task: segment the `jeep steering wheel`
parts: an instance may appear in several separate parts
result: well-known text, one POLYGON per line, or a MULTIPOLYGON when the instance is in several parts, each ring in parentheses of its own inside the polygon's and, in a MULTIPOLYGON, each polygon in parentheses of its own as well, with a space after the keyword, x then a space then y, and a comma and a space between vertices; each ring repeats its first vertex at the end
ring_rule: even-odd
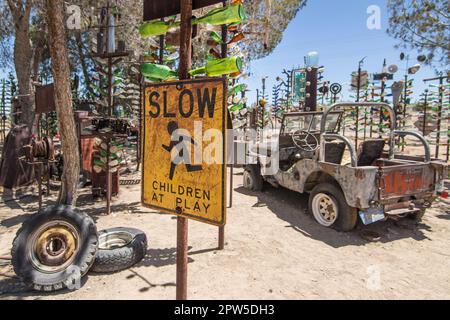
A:
POLYGON ((319 142, 316 136, 315 136, 307 131, 303 130, 299 130, 291 134, 292 139, 295 145, 299 148, 304 151, 311 152, 313 152, 319 149, 319 142), (315 141, 313 143, 309 143, 308 140, 309 136, 310 137, 315 141))

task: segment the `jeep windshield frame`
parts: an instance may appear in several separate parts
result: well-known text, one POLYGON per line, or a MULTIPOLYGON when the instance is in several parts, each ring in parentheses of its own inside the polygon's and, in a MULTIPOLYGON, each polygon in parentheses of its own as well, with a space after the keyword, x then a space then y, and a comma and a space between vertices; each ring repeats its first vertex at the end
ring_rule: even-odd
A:
MULTIPOLYGON (((287 135, 292 134, 299 131, 305 131, 309 133, 320 133, 322 118, 324 116, 324 112, 294 112, 292 113, 288 113, 283 116, 282 125, 280 131, 280 135, 287 135)), ((342 119, 343 112, 339 111, 335 111, 328 114, 328 118, 330 119, 326 125, 327 132, 337 132, 340 123, 342 119)))

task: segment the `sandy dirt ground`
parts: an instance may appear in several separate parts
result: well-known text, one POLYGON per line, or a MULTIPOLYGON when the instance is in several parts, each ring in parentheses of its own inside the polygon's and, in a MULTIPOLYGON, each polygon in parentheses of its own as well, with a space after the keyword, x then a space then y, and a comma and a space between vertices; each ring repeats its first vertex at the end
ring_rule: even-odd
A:
MULTIPOLYGON (((248 192, 242 186, 242 171, 238 170, 234 177, 234 206, 228 212, 228 223, 226 229, 226 248, 222 251, 217 251, 218 228, 192 221, 189 225, 189 278, 188 295, 190 299, 431 299, 435 298, 450 299, 450 203, 440 199, 426 215, 423 222, 417 225, 408 219, 380 222, 370 226, 360 226, 353 232, 341 233, 319 226, 306 211, 308 197, 285 190, 268 187, 261 193, 248 192), (361 237, 361 231, 367 229, 377 231, 382 239, 377 242, 369 242, 361 237)), ((140 185, 123 187, 119 198, 114 201, 114 215, 103 217, 105 202, 93 202, 89 189, 84 189, 80 198, 78 208, 92 216, 100 229, 119 226, 140 228, 146 232, 149 239, 148 253, 143 261, 131 269, 116 274, 102 275, 90 274, 84 278, 82 288, 77 291, 64 291, 45 295, 27 290, 19 280, 0 277, 0 299, 175 299, 176 221, 174 217, 158 213, 140 206, 140 185)), ((8 255, 16 232, 24 220, 37 211, 36 197, 20 197, 16 195, 20 199, 0 204, 0 255, 8 255)), ((0 272, 13 272, 10 266, 2 265, 0 272)), ((57 192, 53 190, 53 197, 45 200, 47 204, 51 204, 57 192)))

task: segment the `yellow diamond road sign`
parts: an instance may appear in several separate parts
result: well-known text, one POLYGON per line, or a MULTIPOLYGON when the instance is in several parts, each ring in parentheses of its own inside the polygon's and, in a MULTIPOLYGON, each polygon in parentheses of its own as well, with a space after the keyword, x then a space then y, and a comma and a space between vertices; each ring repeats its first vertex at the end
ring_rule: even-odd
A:
POLYGON ((165 212, 182 216, 218 226, 225 224, 226 214, 226 142, 227 112, 226 81, 221 78, 208 78, 206 79, 171 82, 150 85, 145 88, 143 148, 143 166, 142 201, 145 206, 165 212))

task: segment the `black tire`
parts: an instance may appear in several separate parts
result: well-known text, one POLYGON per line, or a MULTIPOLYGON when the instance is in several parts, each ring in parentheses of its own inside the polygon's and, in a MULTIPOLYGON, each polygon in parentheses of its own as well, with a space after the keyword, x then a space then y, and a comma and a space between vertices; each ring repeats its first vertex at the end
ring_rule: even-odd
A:
POLYGON ((147 250, 147 238, 144 232, 136 229, 128 228, 114 228, 105 230, 99 232, 99 249, 93 266, 90 271, 97 273, 110 273, 125 270, 140 262, 145 257, 147 250))
POLYGON ((264 180, 261 174, 261 170, 259 165, 249 165, 245 167, 245 169, 243 177, 244 187, 249 190, 254 191, 262 191, 263 189, 264 184, 264 180))
POLYGON ((98 245, 98 239, 97 230, 94 222, 88 215, 75 211, 70 207, 61 205, 47 208, 32 217, 24 223, 13 241, 12 254, 12 262, 15 272, 27 286, 35 290, 49 292, 60 290, 65 288, 78 289, 77 285, 81 285, 81 278, 88 272, 94 261, 98 245))
POLYGON ((337 208, 337 217, 332 225, 328 226, 333 228, 338 231, 347 232, 352 230, 355 228, 357 221, 357 209, 349 206, 346 201, 345 197, 340 187, 334 184, 328 183, 321 183, 314 188, 311 193, 309 199, 309 212, 313 215, 315 219, 319 224, 323 225, 316 217, 313 210, 313 204, 314 198, 320 194, 324 194, 328 195, 331 200, 336 204, 337 208))

